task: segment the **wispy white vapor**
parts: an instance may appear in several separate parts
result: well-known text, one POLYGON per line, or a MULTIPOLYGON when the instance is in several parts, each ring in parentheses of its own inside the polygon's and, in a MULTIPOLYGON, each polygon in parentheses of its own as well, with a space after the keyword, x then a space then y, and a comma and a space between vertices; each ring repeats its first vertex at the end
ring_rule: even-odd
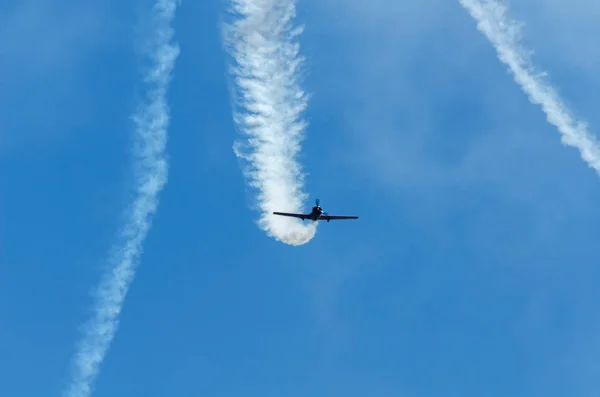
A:
POLYGON ((234 60, 231 71, 235 80, 234 94, 234 119, 237 126, 248 138, 245 142, 238 141, 234 146, 235 155, 249 162, 246 174, 252 186, 258 189, 258 202, 262 213, 259 222, 260 227, 277 240, 293 245, 306 244, 316 233, 316 223, 304 225, 296 219, 271 215, 273 211, 303 212, 302 205, 307 196, 302 190, 304 176, 296 158, 300 148, 306 123, 301 117, 308 104, 308 98, 299 85, 298 80, 303 58, 299 56, 298 35, 302 32, 302 27, 293 27, 292 21, 295 16, 295 5, 293 0, 232 0, 231 11, 235 19, 232 23, 225 26, 225 45, 234 60))
POLYGON ((588 132, 586 123, 575 119, 552 87, 544 81, 544 73, 537 72, 527 56, 529 52, 520 43, 520 27, 518 23, 507 16, 507 7, 493 0, 459 0, 460 4, 464 7, 477 22, 478 29, 483 33, 496 49, 499 59, 508 66, 516 81, 527 95, 532 103, 541 105, 549 123, 557 127, 562 136, 562 142, 579 150, 584 161, 600 175, 600 146, 594 137, 588 132))
POLYGON ((74 357, 72 378, 64 395, 70 397, 85 397, 90 395, 101 363, 105 356, 118 327, 118 317, 129 287, 134 277, 136 268, 142 251, 142 244, 151 226, 150 216, 155 213, 158 205, 158 195, 166 183, 168 175, 168 164, 164 154, 167 140, 167 131, 169 119, 169 111, 166 95, 172 70, 179 53, 178 45, 171 43, 174 32, 170 25, 176 11, 176 2, 172 0, 159 0, 154 7, 154 15, 157 25, 156 35, 152 43, 151 58, 152 66, 143 79, 148 86, 147 98, 132 117, 136 127, 135 137, 136 145, 134 150, 136 178, 136 197, 127 213, 127 221, 114 248, 109 264, 110 268, 101 281, 96 292, 92 317, 85 327, 83 336, 79 343, 74 357))

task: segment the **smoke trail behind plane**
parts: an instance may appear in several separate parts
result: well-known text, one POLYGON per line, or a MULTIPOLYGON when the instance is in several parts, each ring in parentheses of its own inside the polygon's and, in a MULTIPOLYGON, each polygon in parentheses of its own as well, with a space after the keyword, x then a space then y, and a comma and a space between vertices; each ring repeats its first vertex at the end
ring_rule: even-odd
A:
POLYGON ((543 80, 544 74, 537 72, 531 62, 527 57, 527 52, 519 42, 520 30, 517 22, 507 17, 507 10, 505 6, 493 0, 459 0, 460 4, 464 7, 477 22, 478 29, 483 33, 496 49, 499 59, 508 66, 513 75, 515 80, 526 94, 532 103, 540 105, 547 117, 548 122, 557 127, 562 136, 563 144, 577 148, 580 152, 582 159, 600 175, 600 147, 597 141, 588 131, 586 123, 574 119, 571 113, 562 102, 560 98, 553 88, 543 80))
POLYGON ((133 117, 136 127, 136 190, 137 196, 127 214, 128 220, 122 231, 120 239, 109 262, 111 267, 104 276, 96 292, 92 319, 86 324, 83 337, 78 344, 74 358, 72 378, 68 388, 64 395, 70 397, 86 397, 90 395, 101 363, 105 356, 118 327, 118 317, 130 284, 133 280, 142 250, 142 244, 151 226, 149 216, 156 211, 158 204, 158 195, 166 183, 168 175, 168 165, 164 153, 166 147, 169 112, 166 95, 171 73, 179 53, 178 45, 170 43, 174 33, 170 25, 176 11, 176 3, 172 0, 159 0, 154 7, 157 29, 151 56, 152 66, 143 80, 149 85, 146 103, 142 104, 133 117))
POLYGON ((301 142, 306 124, 300 117, 307 106, 309 100, 298 84, 298 77, 303 60, 299 55, 299 45, 296 39, 303 29, 291 26, 295 14, 294 0, 232 0, 230 11, 234 14, 235 21, 225 26, 225 45, 235 62, 230 69, 235 81, 233 96, 234 100, 234 120, 238 128, 248 138, 246 142, 237 141, 233 148, 238 157, 248 161, 245 173, 252 187, 258 188, 258 201, 261 212, 259 226, 271 236, 280 241, 293 245, 305 244, 312 239, 316 232, 316 224, 303 225, 300 220, 272 215, 272 211, 304 212, 303 203, 307 198, 302 189, 304 176, 295 158, 301 148, 301 142))

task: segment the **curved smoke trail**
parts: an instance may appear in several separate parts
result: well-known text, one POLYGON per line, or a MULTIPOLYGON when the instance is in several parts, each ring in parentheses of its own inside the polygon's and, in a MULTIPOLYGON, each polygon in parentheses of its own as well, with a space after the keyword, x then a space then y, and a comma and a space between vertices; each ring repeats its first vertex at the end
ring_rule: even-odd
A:
POLYGON ((68 388, 64 395, 70 397, 89 397, 101 363, 105 356, 118 327, 118 317, 131 282, 142 251, 142 244, 151 226, 149 216, 156 211, 158 204, 158 195, 166 183, 168 175, 168 164, 164 154, 167 140, 167 130, 169 119, 169 111, 166 95, 171 73, 179 53, 178 45, 170 43, 175 31, 170 26, 176 10, 176 2, 171 0, 159 0, 154 7, 157 29, 153 44, 151 59, 153 65, 143 80, 149 85, 147 100, 132 117, 136 127, 136 190, 137 196, 128 213, 128 220, 123 230, 110 262, 111 268, 103 278, 98 288, 93 309, 94 315, 86 325, 84 336, 77 346, 76 354, 74 358, 72 379, 68 388))
POLYGON ((464 7, 477 22, 478 29, 483 33, 496 49, 499 59, 508 66, 513 75, 515 80, 526 94, 532 103, 541 105, 549 123, 557 127, 562 136, 562 142, 566 145, 574 147, 578 149, 583 160, 600 175, 600 146, 596 140, 589 132, 585 123, 575 119, 552 87, 543 80, 543 73, 536 72, 534 67, 527 57, 527 52, 519 42, 519 25, 506 16, 506 6, 492 0, 459 0, 460 4, 464 7))
POLYGON ((295 6, 293 0, 232 0, 231 10, 236 20, 225 28, 225 45, 235 62, 231 69, 235 82, 234 97, 235 101, 234 118, 237 126, 248 138, 247 142, 236 142, 234 149, 236 155, 250 163, 245 175, 250 179, 250 185, 258 189, 258 201, 262 213, 258 225, 271 236, 287 244, 300 245, 309 242, 316 233, 316 223, 305 225, 296 219, 271 215, 273 211, 303 212, 302 204, 307 196, 302 190, 304 176, 295 158, 300 150, 306 122, 301 119, 301 114, 307 108, 308 98, 298 84, 298 76, 303 60, 299 55, 299 45, 296 40, 302 29, 292 27, 292 21, 295 15, 295 6), (249 149, 246 153, 242 153, 242 146, 249 149))

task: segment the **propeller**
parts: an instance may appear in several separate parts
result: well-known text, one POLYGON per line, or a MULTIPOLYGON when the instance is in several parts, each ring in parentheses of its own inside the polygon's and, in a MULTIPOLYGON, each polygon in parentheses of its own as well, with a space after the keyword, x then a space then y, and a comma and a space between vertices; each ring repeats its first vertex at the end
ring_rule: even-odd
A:
POLYGON ((318 199, 317 197, 315 202, 318 207, 320 202, 319 198, 318 199))

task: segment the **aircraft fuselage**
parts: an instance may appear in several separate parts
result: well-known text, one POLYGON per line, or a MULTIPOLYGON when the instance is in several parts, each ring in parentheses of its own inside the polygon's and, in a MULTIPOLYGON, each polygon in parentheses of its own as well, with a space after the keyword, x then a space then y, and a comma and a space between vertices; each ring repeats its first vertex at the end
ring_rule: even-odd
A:
POLYGON ((310 217, 312 221, 316 221, 319 220, 320 217, 323 212, 322 208, 319 206, 314 206, 312 209, 311 215, 310 217))

